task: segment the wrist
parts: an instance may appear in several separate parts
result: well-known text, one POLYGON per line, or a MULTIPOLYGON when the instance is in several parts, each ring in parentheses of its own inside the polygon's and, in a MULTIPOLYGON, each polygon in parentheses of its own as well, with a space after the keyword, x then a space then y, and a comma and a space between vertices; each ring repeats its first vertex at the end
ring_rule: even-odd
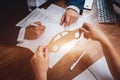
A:
POLYGON ((80 9, 77 7, 73 5, 68 6, 66 9, 71 9, 78 13, 79 14, 80 13, 80 9))
POLYGON ((109 39, 107 38, 105 39, 103 39, 99 41, 101 44, 106 45, 110 45, 111 44, 109 39))
POLYGON ((79 13, 75 10, 71 8, 66 9, 69 10, 76 12, 77 14, 79 13))
POLYGON ((41 74, 36 74, 36 79, 39 80, 47 80, 47 73, 39 73, 41 74))

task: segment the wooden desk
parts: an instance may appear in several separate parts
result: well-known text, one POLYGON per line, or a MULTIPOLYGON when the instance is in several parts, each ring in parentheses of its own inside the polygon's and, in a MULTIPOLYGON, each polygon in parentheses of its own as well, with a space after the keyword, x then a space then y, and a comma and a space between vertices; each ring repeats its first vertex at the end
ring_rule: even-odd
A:
MULTIPOLYGON (((86 69, 96 61, 102 57, 103 55, 102 49, 100 44, 98 44, 100 43, 95 41, 89 40, 86 40, 82 41, 81 43, 81 41, 76 44, 61 60, 51 69, 49 69, 48 74, 48 80, 71 80, 86 69), (81 60, 73 70, 74 71, 71 71, 69 70, 71 65, 72 65, 74 61, 75 62, 81 53, 81 50, 86 51, 87 51, 87 55, 86 53, 81 60)), ((96 0, 94 0, 94 5, 92 10, 84 10, 82 16, 87 16, 88 18, 87 17, 87 22, 94 24, 94 25, 99 27, 109 38, 119 53, 120 53, 120 49, 119 44, 120 46, 120 41, 118 41, 120 38, 120 28, 118 23, 116 24, 99 24, 97 18, 97 17, 96 0)), ((64 8, 66 5, 65 6, 65 2, 64 0, 60 0, 60 1, 55 3, 55 4, 60 6, 64 8)))

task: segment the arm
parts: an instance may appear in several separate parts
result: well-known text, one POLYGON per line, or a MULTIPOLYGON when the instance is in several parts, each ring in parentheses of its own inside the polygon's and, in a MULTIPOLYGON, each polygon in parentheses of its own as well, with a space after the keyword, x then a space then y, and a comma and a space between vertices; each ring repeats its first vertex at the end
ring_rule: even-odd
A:
POLYGON ((120 79, 120 75, 119 77, 120 73, 120 61, 119 63, 120 59, 120 56, 116 51, 115 49, 110 42, 110 41, 102 31, 96 27, 87 23, 84 23, 83 27, 81 29, 84 33, 85 38, 91 38, 91 39, 99 41, 101 43, 104 54, 105 57, 109 68, 111 73, 115 80, 116 80, 120 79))
POLYGON ((102 41, 101 42, 101 43, 105 57, 109 67, 110 71, 114 78, 116 80, 120 79, 120 75, 119 77, 120 73, 120 61, 119 63, 120 59, 120 56, 116 51, 114 47, 112 45, 109 40, 104 41, 106 40, 102 41))
POLYGON ((61 19, 61 20, 60 24, 63 25, 64 23, 64 26, 69 26, 77 21, 77 20, 79 16, 80 10, 82 12, 85 0, 69 0, 67 6, 68 6, 66 11, 63 15, 61 19))
POLYGON ((39 22, 35 22, 33 23, 37 25, 38 26, 30 25, 28 26, 25 31, 25 35, 24 38, 26 39, 30 39, 31 40, 39 38, 45 30, 45 26, 41 24, 43 23, 39 22))
POLYGON ((0 29, 0 38, 1 36, 0 40, 0 44, 9 45, 16 45, 17 41, 19 42, 20 41, 24 41, 24 39, 33 40, 39 38, 41 36, 45 29, 45 26, 43 25, 39 22, 35 22, 35 24, 39 25, 38 26, 34 26, 30 25, 24 29, 24 28, 19 29, 21 28, 19 27, 14 27, 10 26, 9 28, 9 25, 7 29, 5 26, 2 26, 1 25, 2 29, 0 29))
POLYGON ((47 80, 47 73, 49 65, 49 59, 48 52, 44 47, 40 46, 40 48, 39 46, 34 56, 32 57, 31 62, 32 67, 36 77, 36 80, 47 80))

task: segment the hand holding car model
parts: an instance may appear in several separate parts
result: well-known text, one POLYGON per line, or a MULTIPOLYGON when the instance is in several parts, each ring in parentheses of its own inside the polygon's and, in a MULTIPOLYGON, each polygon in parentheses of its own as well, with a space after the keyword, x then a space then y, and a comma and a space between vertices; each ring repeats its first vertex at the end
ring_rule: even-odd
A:
MULTIPOLYGON (((112 45, 109 40, 102 31, 95 26, 92 25, 87 23, 84 23, 82 27, 79 31, 77 29, 77 32, 82 31, 84 33, 84 37, 88 39, 89 38, 94 39, 92 40, 96 40, 100 42, 102 46, 104 54, 105 57, 109 68, 111 73, 115 80, 116 79, 120 79, 120 75, 119 77, 120 71, 120 65, 119 60, 120 62, 120 56, 116 51, 114 47, 112 45)), ((47 80, 47 72, 49 63, 48 62, 48 52, 46 52, 46 49, 44 52, 43 48, 39 48, 39 50, 37 50, 37 54, 33 55, 36 56, 38 56, 38 57, 35 57, 31 60, 32 66, 34 62, 34 65, 40 65, 38 66, 34 66, 33 69, 34 71, 35 69, 35 72, 37 80, 47 80), (39 57, 38 53, 42 56, 40 57, 39 57), (40 62, 37 61, 40 60, 40 62), (34 59, 37 58, 39 59, 34 59), (47 66, 44 66, 45 65, 47 66), (41 74, 42 73, 44 74, 41 74)), ((63 36, 64 34, 61 33, 57 35, 62 35, 65 39, 67 37, 69 36, 67 35, 66 35, 67 33, 65 35, 65 36, 63 36)), ((55 39, 56 37, 51 40, 54 41, 54 39, 57 41, 57 39, 55 39)), ((72 38, 73 40, 73 37, 67 40, 70 41, 72 38)), ((60 40, 65 40, 61 38, 62 39, 57 38, 60 40)), ((76 38, 80 38, 78 37, 80 36, 76 37, 76 38)), ((75 39, 75 34, 74 37, 75 39)), ((48 47, 47 49, 49 49, 48 47)))

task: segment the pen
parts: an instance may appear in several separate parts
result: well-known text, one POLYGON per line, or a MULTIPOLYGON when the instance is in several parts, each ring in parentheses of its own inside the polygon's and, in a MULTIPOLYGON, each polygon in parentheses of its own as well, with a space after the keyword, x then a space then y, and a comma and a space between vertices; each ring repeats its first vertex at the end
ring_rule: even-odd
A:
POLYGON ((82 58, 86 52, 85 50, 82 54, 83 55, 79 55, 81 56, 76 60, 78 61, 74 62, 70 68, 71 72, 73 69, 82 58))
POLYGON ((38 25, 34 23, 29 24, 36 27, 38 26, 38 25))

